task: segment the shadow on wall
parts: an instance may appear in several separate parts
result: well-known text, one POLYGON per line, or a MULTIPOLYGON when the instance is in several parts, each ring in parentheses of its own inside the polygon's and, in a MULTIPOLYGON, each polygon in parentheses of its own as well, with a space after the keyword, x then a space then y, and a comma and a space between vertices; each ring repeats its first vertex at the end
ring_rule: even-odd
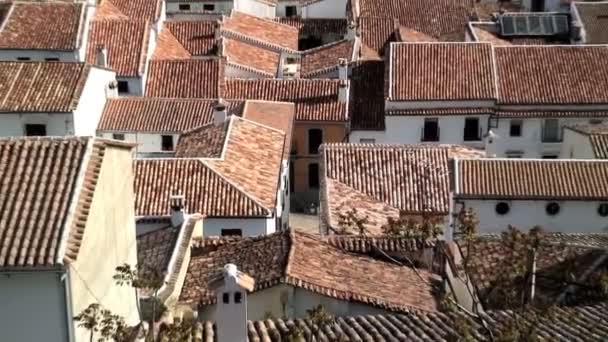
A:
POLYGON ((291 212, 311 214, 318 214, 319 210, 319 189, 314 189, 316 190, 312 190, 301 192, 293 192, 290 197, 290 204, 291 212))

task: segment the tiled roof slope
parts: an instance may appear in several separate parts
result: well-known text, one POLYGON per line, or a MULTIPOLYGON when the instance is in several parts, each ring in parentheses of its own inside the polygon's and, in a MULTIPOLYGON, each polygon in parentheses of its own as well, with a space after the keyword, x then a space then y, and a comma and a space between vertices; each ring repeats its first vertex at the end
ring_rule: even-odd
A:
POLYGON ((585 30, 585 38, 587 44, 608 44, 608 2, 602 2, 596 3, 575 1, 574 5, 578 13, 583 25, 583 29, 585 30))
POLYGON ((169 216, 169 196, 174 195, 185 195, 185 211, 199 213, 205 216, 230 217, 265 216, 269 215, 269 211, 207 165, 204 161, 197 159, 139 159, 134 162, 135 180, 135 211, 137 216, 169 216))
POLYGON ((182 158, 221 158, 229 128, 230 120, 228 120, 221 124, 211 123, 183 133, 180 137, 175 150, 175 157, 182 158))
POLYGON ((608 159, 608 124, 602 124, 598 125, 578 125, 566 127, 568 128, 585 135, 589 138, 590 143, 596 158, 599 159, 608 159))
POLYGON ((523 199, 588 200, 608 200, 608 161, 552 160, 481 159, 473 160, 457 160, 457 190, 454 195, 462 198, 523 199))
POLYGON ((291 142, 293 133, 293 129, 295 117, 295 107, 294 103, 248 100, 244 106, 242 115, 244 118, 255 122, 275 129, 281 131, 285 134, 283 159, 287 160, 289 157, 291 149, 291 142))
POLYGON ((354 46, 354 40, 344 40, 335 42, 304 51, 302 55, 301 68, 301 77, 312 77, 320 73, 338 68, 338 59, 343 58, 347 59, 349 61, 352 59, 354 46))
POLYGON ((338 100, 339 80, 321 79, 227 79, 226 84, 226 91, 224 97, 230 99, 247 99, 292 102, 296 105, 296 121, 338 121, 342 122, 348 119, 346 103, 342 103, 338 100))
POLYGON ((377 17, 394 18, 398 20, 400 25, 404 26, 437 38, 458 33, 463 39, 466 26, 473 11, 473 0, 437 0, 433 1, 417 0, 404 1, 382 0, 360 0, 360 17, 377 17))
POLYGON ((391 71, 389 98, 395 101, 454 100, 483 100, 495 98, 495 79, 493 75, 493 57, 491 44, 483 43, 451 43, 447 44, 429 43, 400 43, 391 45, 390 67, 391 71))
POLYGON ((218 277, 221 273, 223 266, 228 263, 235 263, 239 270, 255 278, 255 292, 282 283, 305 289, 325 296, 348 301, 359 302, 389 310, 400 311, 436 311, 434 275, 422 269, 418 271, 423 280, 410 268, 400 266, 349 253, 334 247, 312 235, 294 231, 286 231, 262 237, 254 238, 246 238, 218 246, 214 250, 206 249, 194 249, 180 298, 180 302, 189 303, 211 304, 216 300, 209 286, 210 281, 218 277))
POLYGON ((608 111, 604 110, 579 110, 575 111, 571 110, 538 110, 525 109, 521 110, 500 110, 495 112, 495 116, 503 118, 577 118, 603 118, 608 117, 608 111))
POLYGON ((161 9, 161 0, 103 0, 97 10, 96 16, 111 17, 117 18, 117 17, 133 19, 138 19, 147 20, 151 22, 155 22, 159 18, 161 9))
POLYGON ((221 96, 224 79, 224 64, 223 59, 212 59, 167 60, 151 60, 149 65, 148 78, 146 90, 146 96, 153 97, 196 98, 217 98, 221 96))
POLYGON ((280 49, 294 50, 298 51, 298 42, 299 34, 297 28, 274 21, 253 16, 237 11, 232 11, 231 16, 224 19, 222 30, 232 34, 242 40, 249 40, 264 44, 270 44, 280 49))
POLYGON ((108 57, 108 67, 116 71, 118 76, 127 77, 135 77, 143 75, 148 45, 150 28, 147 22, 134 20, 93 20, 90 27, 86 58, 87 63, 96 64, 97 49, 100 45, 107 49, 108 57))
POLYGON ((608 65, 603 61, 608 60, 608 47, 604 46, 513 46, 509 47, 494 47, 498 82, 498 102, 506 104, 603 104, 608 103, 608 65))
POLYGON ((349 111, 351 118, 351 130, 384 130, 384 114, 385 116, 384 107, 385 102, 384 97, 384 61, 380 60, 365 60, 352 63, 351 68, 350 82, 351 86, 350 91, 349 111))
MULTIPOLYGON (((162 98, 141 97, 108 98, 97 129, 101 131, 150 132, 182 132, 206 125, 213 121, 213 105, 216 100, 196 99, 162 98)), ((243 105, 243 101, 225 101, 230 113, 238 112, 243 105)))
POLYGON ((237 64, 246 68, 250 68, 257 72, 261 72, 271 77, 276 76, 279 65, 280 53, 268 49, 262 48, 254 44, 233 39, 228 38, 224 38, 223 42, 224 52, 225 55, 229 64, 237 64))
POLYGON ((216 49, 215 42, 215 23, 212 21, 166 21, 163 23, 164 27, 159 35, 158 41, 154 53, 154 59, 170 59, 189 58, 193 56, 206 56, 214 54, 216 49))
POLYGON ((25 49, 48 50, 66 51, 78 49, 79 44, 79 36, 81 32, 81 27, 84 23, 84 3, 56 2, 14 2, 8 16, 2 24, 2 29, 0 33, 0 49, 25 49))
POLYGON ((333 33, 337 35, 345 35, 347 32, 347 20, 338 18, 304 18, 296 17, 294 18, 278 17, 273 20, 295 27, 298 29, 301 36, 306 36, 310 35, 319 36, 328 33, 333 33))
POLYGON ((398 24, 396 19, 385 17, 370 17, 362 16, 358 18, 361 40, 362 44, 369 48, 376 53, 377 56, 383 56, 388 43, 397 41, 396 32, 398 24))
POLYGON ((56 62, 52 63, 34 62, 0 62, 0 112, 69 112, 75 110, 89 73, 90 67, 82 63, 56 62))

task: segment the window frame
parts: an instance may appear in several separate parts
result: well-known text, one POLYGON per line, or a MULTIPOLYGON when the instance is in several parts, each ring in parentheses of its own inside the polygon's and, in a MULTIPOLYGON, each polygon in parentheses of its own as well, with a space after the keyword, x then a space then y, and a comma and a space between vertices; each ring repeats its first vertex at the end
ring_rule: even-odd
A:
POLYGON ((523 120, 517 119, 512 119, 514 120, 510 120, 509 132, 509 136, 512 137, 522 137, 523 135, 523 120), (514 127, 518 127, 518 134, 513 134, 513 129, 514 127))
POLYGON ((112 133, 112 139, 115 140, 119 140, 124 141, 125 139, 125 134, 123 133, 112 133))
POLYGON ((421 136, 421 142, 439 142, 441 137, 440 132, 439 119, 437 118, 424 118, 421 136), (433 139, 428 138, 426 134, 426 131, 427 123, 434 123, 436 126, 436 137, 433 139))
POLYGON ((128 81, 124 81, 124 80, 122 81, 117 81, 117 92, 120 94, 128 94, 129 92, 129 85, 128 81))
POLYGON ((243 296, 242 292, 238 291, 235 291, 234 294, 234 303, 237 304, 241 304, 243 299, 243 296))
POLYGON ((463 141, 468 142, 482 141, 481 140, 481 121, 479 117, 465 117, 464 119, 463 134, 463 141), (467 123, 469 122, 476 122, 477 126, 475 131, 474 136, 471 136, 467 135, 467 123))
POLYGON ((173 135, 161 135, 161 151, 166 152, 173 152, 175 149, 174 139, 173 135), (165 139, 166 139, 169 138, 171 139, 170 148, 167 148, 165 143, 165 139))
POLYGON ((222 302, 225 304, 229 304, 230 302, 230 293, 228 292, 223 292, 222 295, 222 302))
POLYGON ((24 126, 23 131, 25 136, 47 136, 48 134, 47 129, 47 125, 45 124, 27 123, 28 124, 24 124, 24 126), (35 126, 40 129, 41 127, 44 132, 43 134, 29 134, 28 131, 28 127, 33 127, 35 126))
POLYGON ((191 11, 191 5, 186 3, 187 4, 178 4, 178 10, 181 11, 191 11))
POLYGON ((203 11, 207 11, 211 12, 215 11, 215 4, 203 4, 203 11), (206 8, 206 7, 210 7, 211 9, 206 8))

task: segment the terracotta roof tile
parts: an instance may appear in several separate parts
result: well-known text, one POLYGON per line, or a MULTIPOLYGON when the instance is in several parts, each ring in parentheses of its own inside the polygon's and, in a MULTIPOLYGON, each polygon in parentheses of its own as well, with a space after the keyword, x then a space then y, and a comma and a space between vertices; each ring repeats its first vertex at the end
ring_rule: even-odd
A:
POLYGON ((383 56, 388 43, 397 41, 396 30, 398 26, 398 21, 395 19, 384 17, 371 17, 361 16, 358 20, 362 45, 364 45, 377 53, 378 56, 383 56))
POLYGON ((328 33, 332 33, 339 36, 344 36, 347 32, 347 19, 327 18, 302 18, 298 17, 292 18, 282 17, 273 19, 274 20, 287 25, 297 28, 300 36, 320 36, 328 33))
POLYGON ((586 200, 599 199, 604 200, 608 199, 608 161, 550 160, 478 159, 476 160, 461 160, 457 162, 458 181, 456 196, 463 198, 525 199, 586 200))
POLYGON ((313 77, 321 73, 338 68, 338 60, 343 57, 349 61, 353 58, 354 40, 343 40, 331 43, 312 49, 304 51, 302 55, 301 66, 301 77, 313 77))
POLYGON ((280 53, 268 49, 262 48, 254 44, 228 38, 224 38, 223 41, 224 53, 227 58, 227 63, 240 65, 254 70, 257 72, 261 72, 271 77, 275 77, 279 66, 280 53))
POLYGON ((204 126, 189 131, 182 134, 176 147, 175 156, 179 158, 221 158, 225 143, 230 121, 228 120, 221 124, 217 124, 211 123, 204 126))
POLYGON ((578 125, 566 127, 587 136, 588 136, 591 146, 595 155, 595 158, 600 159, 608 159, 608 124, 601 124, 599 125, 578 125))
POLYGON ((384 116, 384 106, 385 102, 384 97, 384 61, 365 60, 367 61, 358 61, 351 64, 349 113, 351 117, 351 129, 356 130, 384 130, 385 125, 384 116))
POLYGON ((608 2, 602 2, 598 3, 574 1, 574 6, 579 15, 581 21, 586 34, 585 35, 586 44, 608 44, 608 2))
POLYGON ((602 46, 513 46, 509 47, 494 47, 498 82, 498 99, 500 103, 513 104, 583 104, 608 103, 608 66, 603 61, 608 59, 608 47, 602 46))
POLYGON ((434 240, 425 240, 390 236, 386 235, 376 236, 352 235, 330 235, 325 239, 329 244, 346 251, 365 254, 377 252, 380 249, 385 252, 411 252, 434 248, 436 244, 434 240))
POLYGON ((232 10, 231 16, 224 19, 222 30, 236 35, 243 39, 253 40, 263 44, 264 43, 270 44, 280 49, 286 49, 296 51, 298 50, 298 29, 288 25, 282 24, 278 22, 253 16, 232 10))
POLYGON ((88 76, 90 68, 83 63, 73 63, 55 62, 51 63, 35 62, 0 62, 0 112, 69 112, 75 109, 88 76))
POLYGON ((161 0, 103 0, 99 6, 99 11, 102 12, 95 15, 98 17, 105 16, 114 18, 123 16, 130 19, 138 19, 147 20, 151 22, 155 22, 159 18, 161 9, 161 0))
POLYGON ((191 54, 182 44, 169 29, 164 28, 160 33, 157 40, 157 44, 152 55, 152 59, 164 60, 165 59, 188 59, 193 58, 191 54))
POLYGON ((97 47, 102 46, 107 49, 108 57, 108 67, 116 71, 118 76, 129 77, 135 77, 143 75, 150 34, 150 28, 147 22, 131 20, 93 20, 91 23, 88 42, 86 59, 87 63, 96 64, 97 47))
POLYGON ((494 113, 494 108, 435 108, 431 109, 418 109, 390 110, 386 111, 386 116, 442 116, 465 115, 481 115, 485 114, 489 115, 494 113))
POLYGON ((146 91, 146 96, 153 97, 199 98, 218 98, 222 92, 224 73, 223 59, 212 59, 169 60, 154 60, 150 61, 146 91))
POLYGON ((342 103, 338 100, 339 84, 339 80, 320 79, 234 79, 226 81, 226 91, 224 97, 230 99, 247 99, 291 102, 295 103, 296 109, 296 121, 346 121, 348 117, 347 112, 346 103, 342 103))
POLYGON ((206 56, 215 54, 216 50, 215 41, 215 22, 211 21, 164 21, 164 26, 159 36, 159 40, 154 53, 154 58, 158 59, 189 58, 193 56, 206 56))
POLYGON ((424 33, 408 28, 404 26, 399 26, 398 32, 399 40, 403 42, 437 42, 437 39, 424 33))
POLYGON ((312 235, 293 231, 286 231, 258 238, 246 238, 211 249, 194 249, 180 298, 180 302, 189 303, 213 304, 215 298, 209 287, 210 281, 218 277, 226 263, 235 263, 239 270, 255 278, 255 292, 281 283, 298 287, 327 296, 342 300, 358 302, 394 311, 436 311, 434 275, 422 269, 418 271, 426 282, 422 281, 412 269, 349 253, 332 246, 312 235), (360 271, 352 272, 353 268, 360 271))
POLYGON ((396 101, 419 100, 482 100, 495 98, 495 79, 493 75, 493 64, 492 45, 485 43, 450 43, 446 44, 428 43, 401 43, 391 45, 391 63, 392 75, 389 98, 396 101))
POLYGON ((84 3, 50 2, 14 2, 0 32, 0 49, 26 49, 67 51, 77 49, 80 44, 79 37, 84 20, 84 3))
MULTIPOLYGON (((138 97, 111 98, 107 101, 97 129, 101 131, 171 132, 182 132, 206 125, 213 121, 213 105, 215 100, 138 97)), ((243 101, 226 101, 230 113, 240 112, 243 101)))
POLYGON ((589 111, 589 110, 576 111, 572 110, 500 110, 495 112, 496 116, 500 118, 603 118, 608 117, 608 111, 604 110, 589 111))
POLYGON ((255 122, 281 131, 285 133, 284 152, 283 159, 287 160, 289 157, 295 117, 295 105, 292 103, 280 102, 262 101, 248 100, 244 106, 242 115, 244 118, 255 122))

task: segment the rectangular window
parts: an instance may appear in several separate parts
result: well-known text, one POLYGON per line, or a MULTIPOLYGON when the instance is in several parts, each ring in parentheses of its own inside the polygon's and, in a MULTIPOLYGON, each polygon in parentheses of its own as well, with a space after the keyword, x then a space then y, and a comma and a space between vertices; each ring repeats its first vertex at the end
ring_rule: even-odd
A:
POLYGON ((214 11, 215 9, 215 5, 213 4, 203 4, 203 10, 206 11, 214 11))
POLYGON ((226 292, 222 294, 222 300, 224 304, 228 304, 229 303, 229 299, 230 297, 229 293, 226 292))
POLYGON ((479 122, 479 118, 465 118, 464 133, 464 141, 477 141, 481 140, 480 127, 479 122))
POLYGON ((522 158, 523 154, 523 152, 521 151, 508 151, 505 153, 507 158, 522 158))
POLYGON ((173 151, 174 149, 173 140, 173 136, 171 135, 162 135, 161 138, 161 150, 164 151, 173 151))
POLYGON ((113 133, 112 136, 113 139, 116 140, 125 140, 125 135, 123 134, 117 133, 113 133))
POLYGON ((522 134, 522 128, 523 124, 522 120, 511 120, 510 123, 510 128, 509 135, 512 137, 520 137, 522 134))
POLYGON ((560 141, 559 132, 559 123, 558 119, 545 119, 544 121, 542 135, 542 141, 545 142, 558 142, 560 141))
POLYGON ((242 299, 242 293, 240 292, 235 292, 234 295, 234 302, 237 303, 241 303, 242 299))
POLYGON ((30 58, 28 57, 17 57, 17 61, 30 61, 30 58))
POLYGON ((558 155, 544 155, 543 154, 542 159, 558 159, 558 155))
POLYGON ((49 62, 54 61, 59 61, 59 58, 45 58, 45 61, 49 62))
POLYGON ((429 118, 424 120, 424 126, 422 132, 421 141, 424 142, 428 142, 439 141, 440 131, 439 133, 438 119, 434 118, 429 118))
POLYGON ((309 129, 308 134, 308 144, 309 154, 318 154, 319 146, 322 144, 323 140, 323 133, 321 129, 309 129))
POLYGON ((375 139, 369 138, 361 138, 359 142, 361 143, 368 144, 373 144, 375 143, 375 139))
POLYGON ((222 229, 221 232, 221 236, 235 236, 242 237, 242 230, 240 229, 222 229))
POLYGON ((120 94, 129 93, 129 85, 127 81, 118 81, 118 93, 120 94))
POLYGON ((308 178, 309 188, 314 189, 318 189, 319 187, 319 165, 315 163, 312 163, 308 165, 308 178))
POLYGON ((25 135, 28 136, 46 136, 46 125, 42 124, 26 124, 25 127, 25 135))
POLYGON ((293 17, 297 16, 297 7, 295 6, 286 6, 285 9, 285 13, 286 17, 293 17))
POLYGON ((289 175, 291 182, 289 182, 289 186, 290 192, 292 192, 293 193, 295 189, 294 180, 293 182, 295 175, 294 165, 293 161, 290 161, 289 164, 289 175))
POLYGON ((179 8, 180 11, 190 11, 190 4, 179 4, 178 8, 179 8))

